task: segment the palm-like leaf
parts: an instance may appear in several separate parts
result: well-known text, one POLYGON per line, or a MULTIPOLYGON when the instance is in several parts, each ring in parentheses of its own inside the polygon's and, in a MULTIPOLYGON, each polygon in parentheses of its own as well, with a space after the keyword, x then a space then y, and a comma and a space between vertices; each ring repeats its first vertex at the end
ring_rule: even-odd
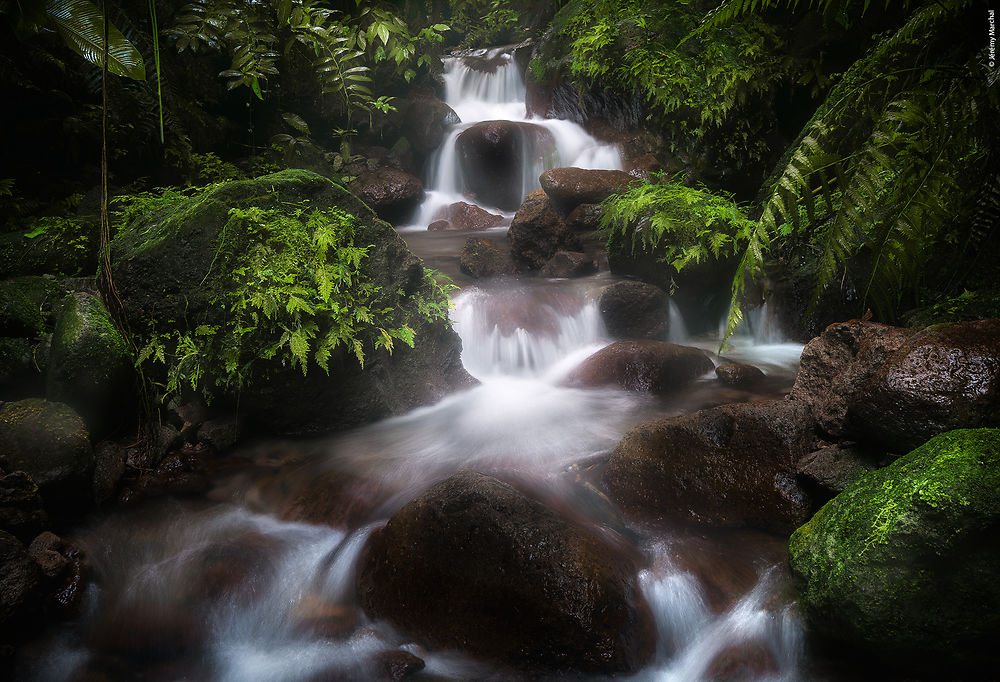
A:
MULTIPOLYGON (((105 29, 105 19, 101 10, 89 0, 47 0, 46 12, 68 46, 93 64, 103 66, 105 47, 104 37, 105 29)), ((144 62, 137 48, 114 26, 109 24, 107 28, 108 38, 108 70, 115 74, 142 81, 146 78, 144 62)))

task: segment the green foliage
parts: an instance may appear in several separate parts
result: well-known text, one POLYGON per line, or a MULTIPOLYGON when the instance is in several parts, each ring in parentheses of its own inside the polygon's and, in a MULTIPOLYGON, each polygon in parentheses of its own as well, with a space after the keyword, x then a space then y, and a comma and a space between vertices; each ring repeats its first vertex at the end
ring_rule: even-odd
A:
POLYGON ((725 260, 734 254, 738 245, 743 243, 757 226, 731 198, 672 182, 655 185, 645 183, 625 193, 611 196, 602 204, 601 227, 607 234, 609 239, 623 239, 630 244, 633 252, 640 251, 657 255, 660 261, 670 265, 679 273, 689 263, 699 263, 705 260, 725 260))
POLYGON ((706 32, 684 43, 684 39, 697 25, 702 15, 687 3, 678 1, 665 3, 648 0, 574 0, 566 4, 553 21, 554 40, 549 41, 557 53, 547 55, 532 67, 535 77, 544 80, 564 70, 583 87, 623 87, 644 99, 668 135, 673 151, 690 149, 697 140, 724 130, 722 149, 728 157, 717 162, 741 165, 749 159, 762 158, 767 149, 758 129, 761 123, 743 115, 750 100, 771 94, 779 81, 790 69, 778 54, 780 43, 772 28, 754 16, 726 28, 706 32))
MULTIPOLYGON (((760 274, 765 252, 772 241, 794 233, 805 233, 817 252, 815 301, 850 263, 859 266, 865 272, 859 312, 870 306, 886 321, 893 319, 901 301, 916 286, 931 255, 930 246, 972 199, 969 181, 981 173, 993 144, 997 92, 987 85, 987 75, 974 53, 953 41, 967 2, 929 3, 915 11, 898 31, 881 39, 871 52, 851 66, 832 90, 785 159, 784 166, 769 189, 758 226, 749 237, 732 291, 735 304, 746 279, 760 274)), ((738 319, 731 316, 728 329, 734 329, 738 319)))
MULTIPOLYGON (((387 306, 366 265, 370 246, 355 244, 355 218, 339 209, 313 209, 304 204, 277 208, 232 208, 220 235, 205 286, 211 287, 210 307, 226 313, 211 320, 191 320, 183 327, 162 331, 154 325, 139 334, 141 345, 137 366, 159 363, 166 367, 164 395, 190 390, 202 392, 209 400, 217 390, 236 391, 279 367, 297 368, 305 375, 313 364, 329 374, 331 358, 339 348, 363 365, 369 352, 381 350, 392 352, 396 340, 413 347, 415 333, 408 312, 387 306)), ((429 270, 425 275, 432 295, 417 295, 413 313, 417 320, 447 319, 447 284, 438 284, 429 270)), ((132 211, 175 205, 182 194, 167 193, 160 197, 146 195, 131 199, 132 211)))
MULTIPOLYGON (((50 22, 54 25, 66 44, 85 59, 98 66, 103 66, 105 50, 105 19, 103 11, 88 0, 47 0, 45 10, 50 22)), ((108 38, 107 46, 108 58, 108 70, 112 73, 136 80, 145 80, 145 66, 141 55, 134 45, 114 26, 109 24, 107 28, 108 38)))
POLYGON ((336 11, 315 0, 269 0, 261 3, 248 0, 197 0, 181 9, 168 35, 174 37, 178 51, 224 51, 232 57, 231 66, 220 73, 229 88, 248 87, 258 99, 264 99, 270 78, 278 75, 282 53, 288 55, 293 49, 311 61, 320 94, 336 94, 342 105, 346 124, 343 129, 347 133, 353 132, 356 112, 371 114, 373 110, 389 111, 389 97, 376 97, 372 90, 373 78, 377 70, 386 79, 397 78, 410 82, 419 68, 429 64, 449 27, 443 24, 434 24, 414 34, 399 16, 388 10, 371 6, 360 9, 354 16, 336 11))
POLYGON ((511 42, 517 40, 521 14, 513 3, 496 0, 451 0, 452 23, 457 30, 465 34, 462 44, 467 47, 487 47, 511 42))

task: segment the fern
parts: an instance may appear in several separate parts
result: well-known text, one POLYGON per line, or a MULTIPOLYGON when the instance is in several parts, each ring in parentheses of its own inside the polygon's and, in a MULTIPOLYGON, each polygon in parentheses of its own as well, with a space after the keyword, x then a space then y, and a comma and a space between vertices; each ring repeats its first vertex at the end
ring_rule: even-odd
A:
MULTIPOLYGON (((960 17, 966 2, 932 3, 916 10, 899 30, 879 42, 868 55, 854 64, 830 93, 784 161, 784 167, 771 184, 764 201, 758 226, 746 244, 732 290, 734 304, 748 279, 762 272, 764 256, 772 241, 793 234, 813 242, 818 251, 815 288, 810 311, 841 271, 852 264, 863 270, 864 282, 861 307, 873 307, 882 319, 892 320, 907 290, 915 288, 929 256, 928 246, 970 196, 954 179, 981 163, 991 147, 981 131, 998 99, 986 87, 969 52, 947 47, 947 33, 960 17), (818 208, 822 199, 825 219, 820 220, 818 208)), ((736 304, 728 322, 728 334, 736 328, 740 311, 736 304)))

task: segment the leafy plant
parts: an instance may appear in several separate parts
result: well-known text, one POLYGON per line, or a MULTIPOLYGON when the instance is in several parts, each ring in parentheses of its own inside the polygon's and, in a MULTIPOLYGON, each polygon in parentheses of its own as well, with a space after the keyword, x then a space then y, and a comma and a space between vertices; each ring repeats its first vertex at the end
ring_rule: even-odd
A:
MULTIPOLYGON (((266 376, 278 367, 294 367, 306 375, 313 364, 329 374, 331 356, 341 348, 363 365, 369 353, 380 350, 391 351, 398 340, 412 347, 415 335, 412 320, 447 318, 447 290, 426 273, 429 296, 417 294, 411 309, 403 310, 386 305, 384 293, 374 283, 367 260, 370 246, 355 244, 355 218, 339 209, 314 209, 305 204, 297 206, 234 208, 220 234, 209 275, 212 279, 211 310, 225 312, 162 332, 154 326, 142 333, 143 341, 136 365, 159 363, 167 368, 163 388, 166 395, 188 390, 200 391, 209 399, 220 388, 230 393, 266 376)), ((163 197, 139 197, 138 204, 153 209, 159 203, 176 202, 177 194, 163 197)))
POLYGON ((643 184, 623 194, 613 195, 603 202, 600 225, 610 240, 623 240, 632 250, 656 255, 659 260, 679 272, 688 264, 712 259, 725 260, 735 254, 739 242, 743 242, 756 225, 731 198, 672 182, 664 184, 643 184))
POLYGON ((930 249, 946 226, 975 200, 974 182, 962 183, 979 175, 995 145, 994 121, 998 100, 974 51, 955 40, 967 2, 930 2, 916 9, 895 33, 883 37, 871 51, 847 70, 794 144, 769 189, 757 227, 748 236, 732 291, 734 310, 728 325, 731 332, 739 321, 738 298, 747 280, 760 275, 767 247, 794 231, 806 231, 818 253, 813 304, 849 263, 863 268, 860 309, 872 306, 883 319, 892 320, 905 294, 917 286, 931 254, 930 249), (818 205, 830 215, 829 219, 817 220, 818 205))

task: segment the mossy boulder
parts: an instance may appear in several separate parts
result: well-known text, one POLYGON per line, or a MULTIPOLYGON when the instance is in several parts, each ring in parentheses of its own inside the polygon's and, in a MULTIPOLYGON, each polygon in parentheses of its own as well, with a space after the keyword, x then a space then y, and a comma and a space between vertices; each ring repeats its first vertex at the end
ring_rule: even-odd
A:
POLYGON ((98 439, 120 427, 134 412, 133 379, 133 362, 124 338, 114 324, 102 301, 96 296, 85 293, 76 293, 67 297, 57 319, 49 356, 46 396, 51 401, 66 403, 83 417, 92 436, 98 439))
POLYGON ((0 282, 0 337, 26 337, 38 335, 44 330, 44 324, 43 317, 39 306, 31 299, 23 287, 13 282, 0 282))
POLYGON ((65 404, 33 398, 4 404, 0 408, 0 450, 5 460, 5 468, 10 471, 23 471, 28 473, 38 486, 49 510, 75 506, 89 500, 94 458, 86 426, 78 414, 65 404))
POLYGON ((130 223, 112 243, 113 274, 133 330, 146 342, 168 335, 167 364, 182 374, 185 382, 226 395, 240 393, 239 408, 263 432, 293 435, 327 432, 413 409, 473 382, 460 363, 461 341, 446 323, 444 296, 396 232, 346 189, 310 171, 292 170, 248 180, 226 183, 195 196, 178 198, 130 223), (412 331, 414 348, 398 335, 391 353, 385 349, 383 330, 412 331), (319 238, 336 230, 337 237, 318 266, 319 238), (186 355, 176 350, 190 339, 196 352, 186 355), (341 342, 322 351, 327 340, 339 337, 341 342), (363 369, 355 351, 364 353, 363 369))
POLYGON ((831 501, 790 537, 789 560, 800 595, 799 604, 812 630, 848 646, 857 647, 918 671, 956 665, 969 670, 991 658, 995 670, 995 646, 1000 634, 1000 429, 955 430, 938 436, 884 468, 864 476, 831 501))

